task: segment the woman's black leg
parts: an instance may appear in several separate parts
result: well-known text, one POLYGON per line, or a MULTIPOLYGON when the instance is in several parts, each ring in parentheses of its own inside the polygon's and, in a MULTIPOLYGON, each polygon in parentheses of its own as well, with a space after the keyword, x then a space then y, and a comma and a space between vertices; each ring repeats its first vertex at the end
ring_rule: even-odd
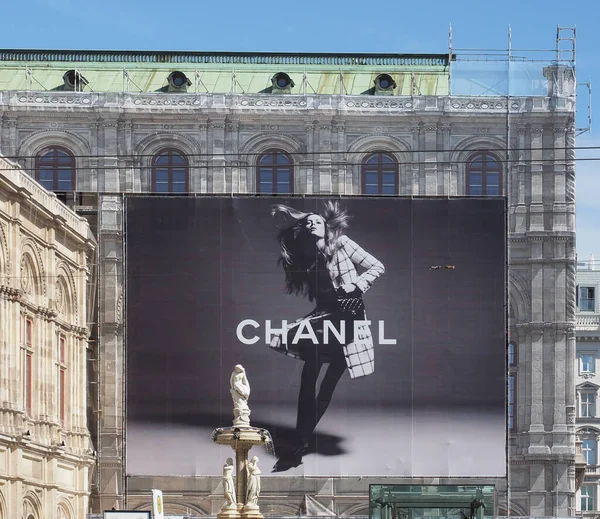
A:
POLYGON ((311 433, 316 425, 317 409, 316 384, 322 364, 316 356, 313 358, 305 358, 305 362, 302 371, 300 387, 298 399, 297 420, 296 430, 299 436, 299 440, 303 444, 307 443, 311 433))
POLYGON ((336 387, 341 377, 347 368, 345 358, 341 358, 331 362, 328 367, 321 383, 317 399, 317 405, 316 420, 313 429, 314 430, 329 406, 336 387))

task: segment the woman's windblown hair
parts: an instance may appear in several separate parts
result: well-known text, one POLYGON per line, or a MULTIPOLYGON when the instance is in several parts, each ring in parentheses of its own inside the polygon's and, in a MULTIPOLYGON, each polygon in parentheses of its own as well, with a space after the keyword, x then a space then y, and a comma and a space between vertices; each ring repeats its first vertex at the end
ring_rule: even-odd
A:
POLYGON ((345 209, 342 209, 337 201, 326 201, 322 213, 305 213, 284 205, 274 205, 271 210, 272 216, 283 215, 288 225, 280 231, 277 238, 281 248, 281 255, 278 262, 283 266, 286 277, 286 292, 304 296, 313 301, 315 296, 308 283, 308 270, 315 264, 317 253, 314 240, 310 240, 306 228, 306 219, 313 214, 318 214, 323 218, 325 225, 324 247, 321 251, 326 259, 327 263, 331 262, 334 255, 339 246, 339 241, 344 232, 348 228, 350 217, 345 209))

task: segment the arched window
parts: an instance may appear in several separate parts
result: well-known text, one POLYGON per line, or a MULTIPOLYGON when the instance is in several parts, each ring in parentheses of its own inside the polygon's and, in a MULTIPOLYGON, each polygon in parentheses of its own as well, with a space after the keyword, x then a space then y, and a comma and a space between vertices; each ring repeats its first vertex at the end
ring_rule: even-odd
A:
POLYGON ((292 158, 282 150, 272 149, 260 155, 257 160, 256 183, 256 189, 258 193, 288 194, 293 193, 294 187, 294 166, 292 158))
POLYGON ((398 164, 393 156, 384 152, 377 152, 369 155, 364 159, 361 170, 362 178, 362 193, 369 195, 393 195, 398 194, 398 164))
POLYGON ((466 191, 467 195, 502 195, 502 190, 501 186, 502 178, 502 173, 500 161, 494 155, 487 153, 476 153, 470 157, 467 162, 466 177, 466 191))
POLYGON ((71 192, 75 190, 76 165, 74 156, 70 151, 65 148, 56 146, 42 150, 36 157, 35 172, 36 170, 36 179, 42 186, 48 190, 56 192, 71 192))
POLYGON ((188 177, 189 165, 187 157, 177 149, 163 149, 154 156, 152 160, 152 192, 159 193, 188 193, 188 177))

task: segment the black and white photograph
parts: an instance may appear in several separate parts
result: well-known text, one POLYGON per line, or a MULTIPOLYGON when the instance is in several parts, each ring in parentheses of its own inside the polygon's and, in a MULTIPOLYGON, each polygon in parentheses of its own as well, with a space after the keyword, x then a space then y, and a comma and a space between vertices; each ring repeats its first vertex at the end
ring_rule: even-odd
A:
POLYGON ((274 454, 258 449, 263 474, 319 476, 504 476, 506 472, 506 252, 505 200, 492 198, 276 197, 128 197, 126 207, 126 287, 127 342, 126 397, 127 441, 127 474, 218 475, 231 450, 210 441, 213 429, 232 426, 235 405, 230 392, 232 373, 244 373, 249 393, 245 410, 252 426, 268 429, 273 439, 274 454))

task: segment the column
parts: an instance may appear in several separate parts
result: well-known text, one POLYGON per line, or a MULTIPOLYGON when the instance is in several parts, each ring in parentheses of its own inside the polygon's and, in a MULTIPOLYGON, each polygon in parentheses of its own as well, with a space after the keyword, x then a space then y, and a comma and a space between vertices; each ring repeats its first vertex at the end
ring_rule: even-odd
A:
POLYGON ((411 129, 412 133, 412 162, 411 166, 412 188, 410 194, 415 195, 424 194, 424 189, 421 189, 421 184, 423 176, 421 175, 422 159, 422 151, 421 141, 422 123, 414 121, 411 129))
POLYGON ((227 188, 225 155, 225 117, 213 118, 209 119, 208 142, 208 146, 207 153, 211 154, 208 156, 209 171, 209 185, 212 179, 211 193, 225 193, 227 188))
POLYGON ((200 148, 202 156, 197 158, 196 165, 198 169, 197 178, 192 183, 192 187, 195 192, 205 193, 209 192, 208 165, 208 159, 209 125, 208 120, 199 123, 198 127, 200 148))
MULTIPOLYGON (((516 176, 516 182, 510 184, 516 185, 517 192, 513 194, 512 199, 516 202, 515 213, 515 222, 513 232, 518 233, 524 233, 527 229, 527 217, 528 209, 525 203, 526 181, 526 158, 525 154, 526 140, 526 128, 523 126, 517 128, 517 138, 518 158, 517 163, 513 166, 512 170, 516 176)), ((508 172, 510 166, 506 165, 506 171, 508 172)))
POLYGON ((335 164, 333 169, 334 173, 332 193, 341 194, 346 194, 352 191, 347 191, 348 186, 347 177, 352 169, 347 166, 348 160, 353 163, 357 160, 355 156, 347 157, 346 150, 345 122, 338 120, 334 120, 332 128, 333 132, 332 137, 332 150, 333 152, 332 159, 335 164))
POLYGON ((565 142, 566 150, 565 191, 565 196, 567 215, 567 230, 573 232, 575 231, 575 130, 573 126, 569 126, 566 130, 565 142))
POLYGON ((89 172, 89 179, 84 179, 83 184, 80 178, 78 181, 78 185, 83 186, 82 190, 97 194, 100 190, 99 186, 104 186, 104 174, 102 170, 98 171, 99 139, 100 118, 89 123, 90 139, 90 146, 91 156, 88 160, 89 172))
POLYGON ((566 168, 566 128, 562 125, 554 125, 554 147, 553 151, 554 191, 553 216, 553 222, 552 229, 555 231, 567 231, 566 198, 566 180, 565 176, 566 168))
POLYGON ((226 168, 227 192, 234 193, 238 193, 241 191, 240 174, 239 140, 239 121, 231 121, 226 124, 226 147, 225 147, 227 155, 225 159, 226 168))
POLYGON ((332 174, 332 161, 331 157, 332 139, 332 124, 329 122, 321 122, 318 127, 318 149, 319 153, 318 158, 318 178, 319 192, 325 194, 331 194, 333 189, 332 174))
POLYGON ((124 506, 123 433, 123 388, 122 379, 124 355, 123 345, 122 326, 116 311, 118 301, 122 294, 123 282, 122 222, 123 216, 122 198, 118 195, 110 196, 104 195, 100 202, 99 227, 102 231, 99 241, 100 246, 98 254, 100 275, 98 324, 99 346, 98 344, 99 372, 99 382, 102 389, 100 396, 100 407, 96 411, 100 417, 98 445, 98 456, 100 467, 98 486, 102 498, 99 504, 100 511, 115 508, 120 509, 124 506))
POLYGON ((438 186, 438 194, 449 196, 454 196, 458 195, 456 182, 453 182, 452 170, 450 164, 450 157, 451 147, 450 136, 451 126, 449 122, 447 123, 441 123, 439 126, 438 143, 438 147, 441 152, 441 162, 438 163, 438 175, 439 179, 438 186))
POLYGON ((104 174, 104 182, 103 191, 108 192, 117 192, 121 191, 118 159, 114 154, 118 147, 118 135, 117 130, 118 124, 117 120, 111 119, 105 119, 102 121, 103 133, 103 138, 101 151, 104 174))
POLYGON ((132 130, 133 126, 131 120, 127 119, 118 121, 118 130, 117 135, 120 141, 120 146, 116 148, 121 156, 118 160, 119 178, 120 184, 125 192, 137 192, 141 191, 141 178, 136 178, 134 165, 133 132, 132 130))
POLYGON ((543 128, 539 127, 530 127, 530 138, 531 142, 530 149, 531 194, 530 215, 530 220, 529 231, 544 231, 544 226, 543 185, 542 179, 543 169, 543 152, 542 148, 543 144, 543 128))
POLYGON ((425 188, 425 195, 434 196, 438 194, 438 181, 437 174, 438 170, 437 135, 437 124, 428 124, 423 127, 422 137, 423 151, 423 157, 425 164, 423 164, 425 188))
POLYGON ((18 119, 14 116, 4 115, 2 126, 0 127, 1 149, 4 156, 16 156, 18 145, 17 139, 18 119))
POLYGON ((305 122, 306 137, 305 140, 307 148, 307 155, 298 159, 300 166, 300 173, 302 185, 300 186, 304 193, 309 194, 318 193, 319 186, 318 181, 318 170, 315 166, 316 155, 312 152, 315 152, 315 137, 317 121, 307 120, 305 122))

